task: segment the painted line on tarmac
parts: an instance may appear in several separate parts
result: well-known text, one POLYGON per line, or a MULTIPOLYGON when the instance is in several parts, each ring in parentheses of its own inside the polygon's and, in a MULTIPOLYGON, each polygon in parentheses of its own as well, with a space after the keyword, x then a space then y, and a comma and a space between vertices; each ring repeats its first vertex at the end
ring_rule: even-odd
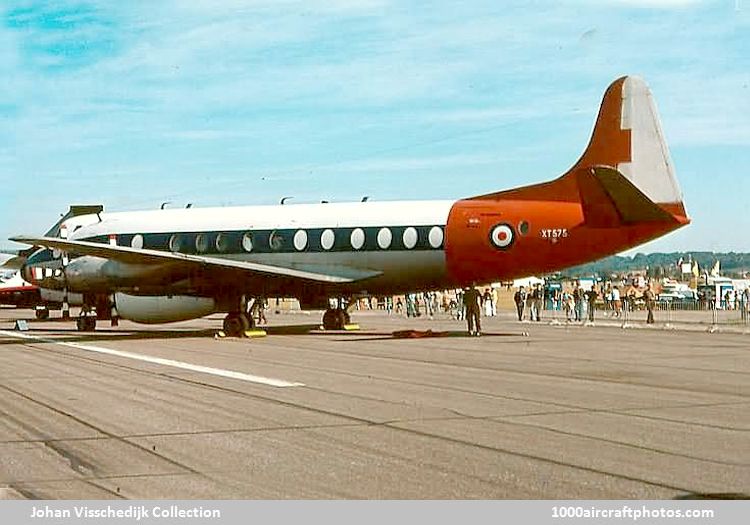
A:
POLYGON ((81 350, 110 355, 123 358, 136 360, 196 372, 222 377, 281 388, 306 386, 302 383, 294 382, 254 375, 228 370, 204 366, 178 361, 101 347, 70 342, 63 342, 16 332, 0 330, 0 335, 17 338, 24 339, 70 347, 81 350))

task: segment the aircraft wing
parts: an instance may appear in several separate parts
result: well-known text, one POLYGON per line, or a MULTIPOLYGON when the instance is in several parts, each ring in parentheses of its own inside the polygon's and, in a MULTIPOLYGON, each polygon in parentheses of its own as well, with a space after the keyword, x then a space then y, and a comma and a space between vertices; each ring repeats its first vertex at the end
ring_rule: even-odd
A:
POLYGON ((296 278, 311 281, 333 284, 349 283, 377 276, 382 272, 341 266, 307 268, 303 266, 299 267, 286 267, 198 255, 169 252, 147 249, 137 249, 130 247, 64 239, 51 237, 32 237, 20 236, 10 239, 17 242, 47 247, 65 252, 104 258, 132 264, 152 264, 181 263, 205 268, 240 270, 259 275, 296 278))

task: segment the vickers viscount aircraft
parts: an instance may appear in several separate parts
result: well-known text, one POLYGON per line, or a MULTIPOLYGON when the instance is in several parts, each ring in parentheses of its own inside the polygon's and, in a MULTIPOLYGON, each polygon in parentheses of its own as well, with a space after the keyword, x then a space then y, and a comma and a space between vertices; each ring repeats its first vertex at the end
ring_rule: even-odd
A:
MULTIPOLYGON (((629 249, 689 223, 651 93, 642 79, 628 76, 614 81, 605 93, 588 147, 569 172, 550 182, 451 201, 368 202, 215 208, 174 209, 107 214, 100 208, 79 210, 60 221, 52 235, 16 237, 12 240, 43 247, 31 256, 21 271, 26 280, 41 287, 82 293, 86 304, 95 307, 101 319, 114 306, 120 317, 143 323, 161 323, 200 317, 215 312, 227 312, 223 327, 229 335, 239 335, 252 323, 246 312, 247 301, 256 297, 297 297, 303 309, 326 309, 322 320, 326 329, 340 328, 349 320, 345 309, 330 307, 329 298, 392 294, 418 290, 455 288, 474 282, 490 282, 555 271, 629 249)), ((79 319, 79 330, 93 329, 93 321, 79 319)))

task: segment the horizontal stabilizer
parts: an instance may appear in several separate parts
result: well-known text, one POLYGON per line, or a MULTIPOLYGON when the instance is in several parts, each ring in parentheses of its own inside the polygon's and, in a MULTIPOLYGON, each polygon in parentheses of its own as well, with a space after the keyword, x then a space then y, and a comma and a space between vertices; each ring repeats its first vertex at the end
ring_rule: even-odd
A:
POLYGON ((584 216, 587 224, 593 227, 615 227, 645 222, 677 222, 674 216, 652 201, 618 170, 605 166, 592 167, 575 171, 577 179, 584 216))

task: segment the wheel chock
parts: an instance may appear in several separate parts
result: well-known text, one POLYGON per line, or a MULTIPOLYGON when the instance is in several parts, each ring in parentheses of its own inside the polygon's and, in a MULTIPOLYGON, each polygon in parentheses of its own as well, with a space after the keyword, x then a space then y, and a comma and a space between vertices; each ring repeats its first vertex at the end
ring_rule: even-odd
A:
POLYGON ((248 330, 244 332, 245 337, 251 338, 264 337, 267 335, 267 331, 260 329, 254 329, 252 330, 248 330))
POLYGON ((350 324, 344 325, 343 329, 346 331, 356 331, 360 330, 360 329, 359 325, 355 323, 356 324, 350 324))
POLYGON ((226 337, 226 333, 225 332, 220 330, 215 334, 215 338, 224 338, 226 337))

